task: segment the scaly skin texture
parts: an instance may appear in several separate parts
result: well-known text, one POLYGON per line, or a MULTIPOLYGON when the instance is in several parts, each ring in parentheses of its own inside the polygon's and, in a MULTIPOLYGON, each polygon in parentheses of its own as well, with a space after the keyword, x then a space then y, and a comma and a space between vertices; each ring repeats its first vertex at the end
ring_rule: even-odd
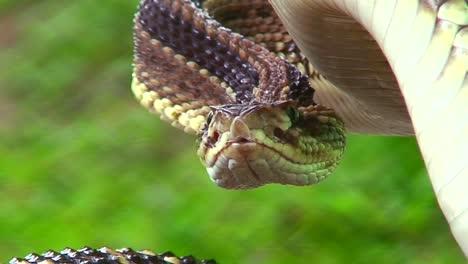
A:
MULTIPOLYGON (((205 165, 212 180, 220 186, 229 189, 248 189, 271 183, 302 185, 317 183, 331 173, 338 163, 343 153, 345 140, 343 123, 332 110, 316 104, 313 97, 315 91, 309 86, 308 78, 291 63, 298 65, 299 61, 288 62, 284 56, 279 56, 269 51, 265 42, 258 44, 222 26, 189 0, 166 1, 160 0, 142 0, 135 22, 135 65, 132 89, 142 104, 165 120, 189 133, 198 134, 201 138, 198 154, 205 165)), ((266 11, 273 12, 270 5, 266 11)), ((291 41, 288 47, 295 47, 291 41)), ((263 0, 259 4, 268 4, 263 0)))
POLYGON ((64 249, 60 252, 50 250, 39 255, 39 254, 32 253, 23 258, 14 258, 9 261, 10 264, 34 264, 38 263, 45 264, 100 264, 216 264, 216 261, 212 260, 198 260, 192 256, 179 257, 170 252, 159 254, 157 254, 147 250, 135 251, 129 248, 118 249, 116 250, 104 247, 99 249, 94 249, 89 247, 86 247, 76 250, 69 248, 64 249))
POLYGON ((237 105, 230 108, 223 106, 221 110, 217 111, 211 116, 207 127, 204 132, 198 153, 205 165, 212 180, 221 187, 243 189, 258 187, 266 183, 273 183, 303 185, 308 185, 316 183, 324 179, 337 165, 341 157, 344 144, 344 128, 342 122, 334 117, 332 111, 318 106, 301 107, 296 108, 287 102, 269 105, 251 106, 253 110, 243 107, 236 109, 237 105))

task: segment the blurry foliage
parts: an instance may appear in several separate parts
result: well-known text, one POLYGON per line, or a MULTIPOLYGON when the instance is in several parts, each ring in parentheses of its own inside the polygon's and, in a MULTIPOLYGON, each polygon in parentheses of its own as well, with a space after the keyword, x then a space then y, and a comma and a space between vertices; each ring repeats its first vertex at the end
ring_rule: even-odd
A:
POLYGON ((159 252, 171 250, 179 254, 194 254, 200 257, 215 258, 221 263, 460 263, 463 258, 437 205, 414 138, 350 136, 345 158, 336 173, 319 185, 310 187, 268 186, 250 191, 226 191, 211 183, 196 155, 195 139, 169 126, 139 106, 130 91, 132 52, 132 20, 138 1, 107 0, 43 1, 0 0, 0 262, 35 251, 83 246, 149 248, 159 252))

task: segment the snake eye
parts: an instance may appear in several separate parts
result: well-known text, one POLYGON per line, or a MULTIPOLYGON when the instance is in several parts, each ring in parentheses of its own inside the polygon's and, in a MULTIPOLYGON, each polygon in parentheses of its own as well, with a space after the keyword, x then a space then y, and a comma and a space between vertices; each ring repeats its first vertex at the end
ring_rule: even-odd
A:
POLYGON ((292 124, 296 123, 296 122, 299 118, 300 114, 298 110, 297 109, 293 107, 289 107, 286 111, 287 114, 290 119, 290 120, 292 124))

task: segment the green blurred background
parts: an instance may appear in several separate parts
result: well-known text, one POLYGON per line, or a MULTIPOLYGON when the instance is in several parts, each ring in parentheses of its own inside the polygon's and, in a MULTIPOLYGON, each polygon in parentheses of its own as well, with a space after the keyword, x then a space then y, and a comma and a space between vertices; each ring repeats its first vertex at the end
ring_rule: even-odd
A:
POLYGON ((334 175, 319 185, 308 187, 268 186, 250 191, 226 191, 212 184, 197 158, 195 139, 171 127, 143 109, 130 93, 132 53, 132 20, 138 0, 77 0, 73 1, 51 0, 0 0, 0 262, 32 252, 83 246, 148 248, 160 252, 171 250, 180 255, 193 254, 200 257, 217 259, 221 263, 462 263, 464 258, 453 239, 436 202, 414 138, 350 136, 344 161, 334 175))

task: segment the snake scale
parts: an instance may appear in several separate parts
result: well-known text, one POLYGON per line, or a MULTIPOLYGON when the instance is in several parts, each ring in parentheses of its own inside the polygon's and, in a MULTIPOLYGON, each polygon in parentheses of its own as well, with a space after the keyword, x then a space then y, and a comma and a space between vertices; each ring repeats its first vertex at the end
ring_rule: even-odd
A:
POLYGON ((135 20, 135 62, 132 89, 141 104, 175 126, 189 133, 197 134, 201 138, 198 153, 212 180, 219 186, 230 189, 242 189, 253 188, 269 183, 308 185, 322 181, 337 165, 342 156, 345 144, 344 124, 332 109, 316 104, 313 99, 314 91, 308 81, 308 63, 301 54, 275 14, 267 0, 209 1, 204 3, 205 8, 222 21, 246 35, 239 34, 216 21, 196 3, 186 0, 143 0, 135 20))

